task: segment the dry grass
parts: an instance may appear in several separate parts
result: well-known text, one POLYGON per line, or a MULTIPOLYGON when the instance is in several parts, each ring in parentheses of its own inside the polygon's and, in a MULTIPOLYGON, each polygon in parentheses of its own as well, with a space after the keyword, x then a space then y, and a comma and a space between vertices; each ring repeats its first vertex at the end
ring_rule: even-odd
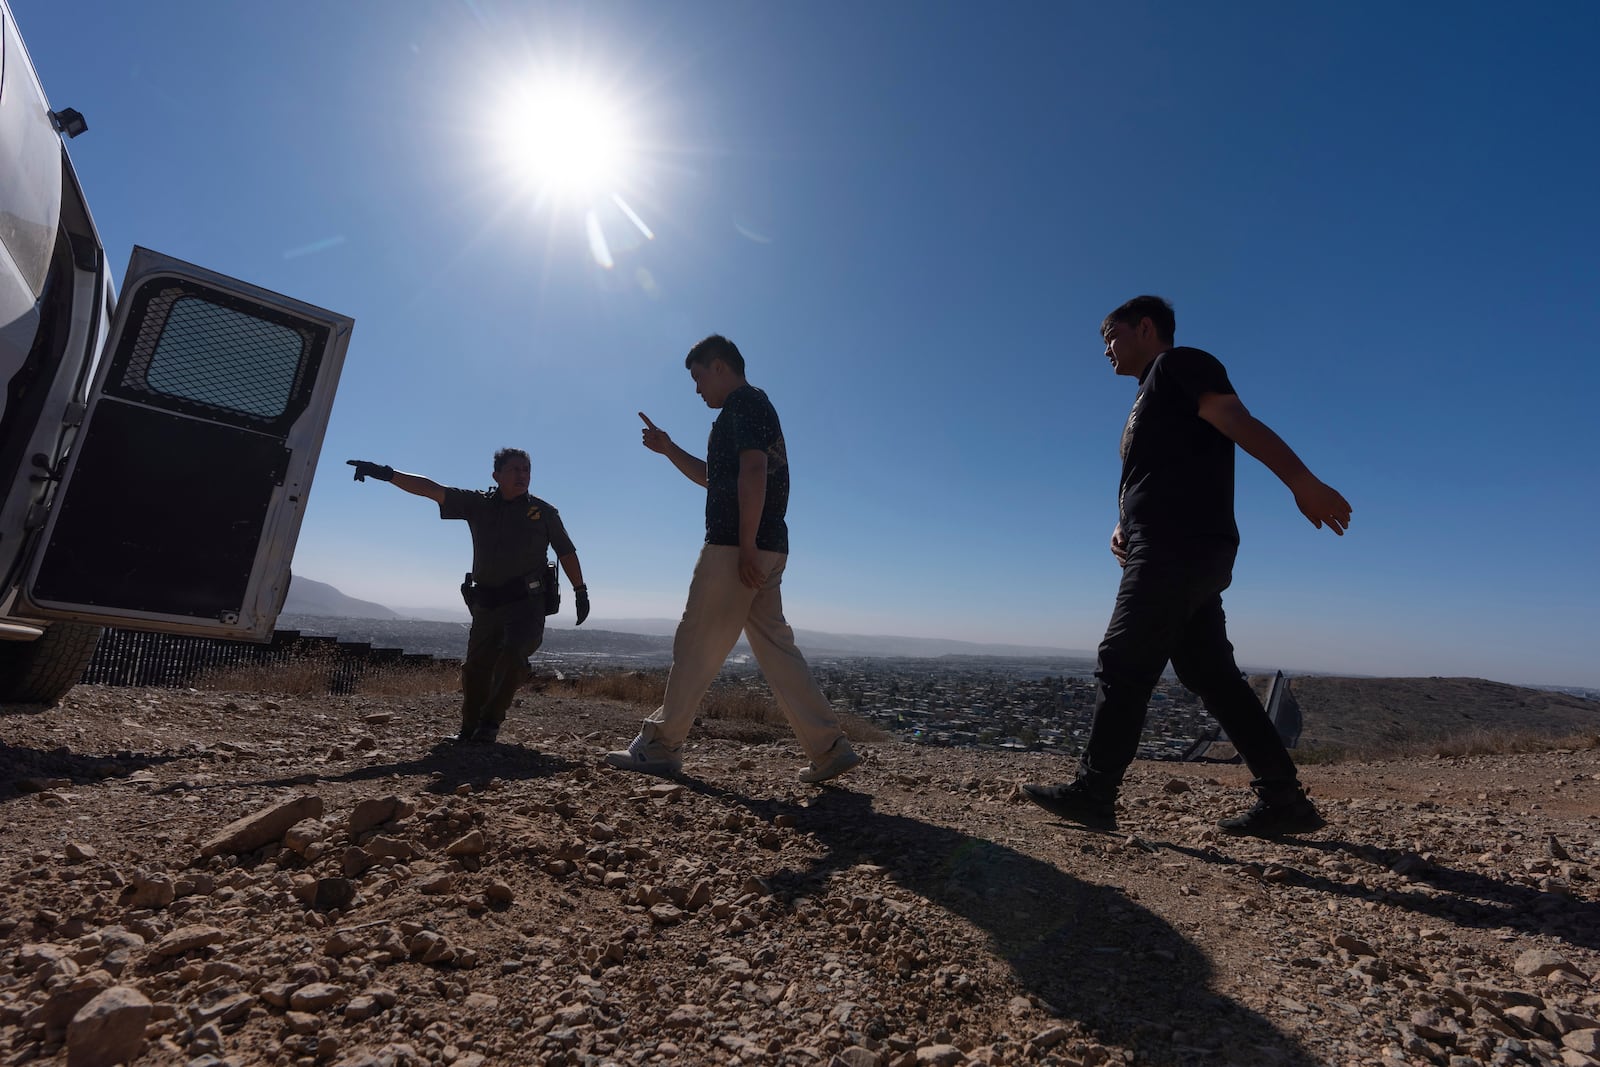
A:
POLYGON ((1363 746, 1332 745, 1297 748, 1291 753, 1299 765, 1317 765, 1402 759, 1450 758, 1476 756, 1539 753, 1561 750, 1576 751, 1600 748, 1600 734, 1556 735, 1534 731, 1502 731, 1477 730, 1451 738, 1363 746))
POLYGON ((459 687, 459 668, 452 664, 376 664, 319 650, 273 663, 248 664, 214 670, 197 677, 193 684, 199 689, 303 697, 357 693, 374 696, 411 697, 453 692, 459 687))

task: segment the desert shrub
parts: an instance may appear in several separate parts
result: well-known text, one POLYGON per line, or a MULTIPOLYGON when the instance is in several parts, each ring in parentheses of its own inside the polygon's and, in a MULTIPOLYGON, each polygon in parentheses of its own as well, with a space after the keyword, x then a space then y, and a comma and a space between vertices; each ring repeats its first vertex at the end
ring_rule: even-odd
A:
POLYGON ((356 683, 355 691, 364 695, 391 697, 418 697, 457 693, 460 685, 460 666, 454 663, 437 662, 428 664, 367 665, 356 683))
POLYGON ((659 706, 665 691, 666 672, 629 670, 597 675, 568 677, 555 682, 553 687, 576 696, 612 700, 643 706, 659 706))

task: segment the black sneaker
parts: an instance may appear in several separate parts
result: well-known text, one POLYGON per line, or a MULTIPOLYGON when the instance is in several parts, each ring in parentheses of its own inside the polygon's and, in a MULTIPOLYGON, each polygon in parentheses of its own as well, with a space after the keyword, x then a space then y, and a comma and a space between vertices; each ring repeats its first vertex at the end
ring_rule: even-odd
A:
POLYGON ((1022 789, 1027 798, 1040 807, 1061 818, 1094 829, 1111 830, 1116 828, 1114 798, 1088 788, 1078 780, 1064 785, 1023 784, 1022 789))
POLYGON ((1303 793, 1292 798, 1275 802, 1260 798, 1246 813, 1220 820, 1218 824, 1219 829, 1229 834, 1268 837, 1308 833, 1323 828, 1325 821, 1310 800, 1303 793))

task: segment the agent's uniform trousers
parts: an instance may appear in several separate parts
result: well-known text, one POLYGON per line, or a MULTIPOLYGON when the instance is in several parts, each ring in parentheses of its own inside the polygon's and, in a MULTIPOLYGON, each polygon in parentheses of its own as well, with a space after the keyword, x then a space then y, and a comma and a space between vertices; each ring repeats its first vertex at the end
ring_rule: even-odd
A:
POLYGON ((461 728, 465 737, 482 725, 498 727, 502 723, 518 689, 532 675, 528 659, 542 644, 546 621, 542 596, 533 596, 481 612, 474 617, 469 633, 467 652, 462 668, 462 695, 461 728))
POLYGON ((700 703, 743 631, 778 704, 808 757, 819 761, 844 734, 832 708, 819 689, 783 615, 780 583, 788 559, 785 553, 762 551, 757 556, 767 576, 759 591, 743 585, 738 574, 738 547, 706 544, 696 565, 683 615, 675 633, 672 664, 662 706, 646 719, 641 735, 647 742, 676 752, 688 735, 700 703))

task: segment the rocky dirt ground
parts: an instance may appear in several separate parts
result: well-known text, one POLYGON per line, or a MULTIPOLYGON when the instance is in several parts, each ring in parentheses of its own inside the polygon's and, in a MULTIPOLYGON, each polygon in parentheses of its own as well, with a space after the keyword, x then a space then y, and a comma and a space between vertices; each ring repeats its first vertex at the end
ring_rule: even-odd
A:
POLYGON ((494 747, 436 747, 454 723, 454 697, 312 697, 78 687, 60 707, 0 713, 0 1063, 279 1064, 767 1064, 827 1067, 993 1064, 1600 1064, 1600 750, 1321 766, 1304 774, 1330 825, 1298 842, 1218 837, 1213 822, 1245 804, 1242 768, 1148 763, 1135 766, 1115 834, 1075 831, 1018 798, 1016 782, 1063 776, 1061 759, 863 742, 866 763, 834 787, 802 787, 791 740, 692 739, 683 776, 665 781, 603 768, 597 754, 632 737, 638 707, 529 693, 494 747))

